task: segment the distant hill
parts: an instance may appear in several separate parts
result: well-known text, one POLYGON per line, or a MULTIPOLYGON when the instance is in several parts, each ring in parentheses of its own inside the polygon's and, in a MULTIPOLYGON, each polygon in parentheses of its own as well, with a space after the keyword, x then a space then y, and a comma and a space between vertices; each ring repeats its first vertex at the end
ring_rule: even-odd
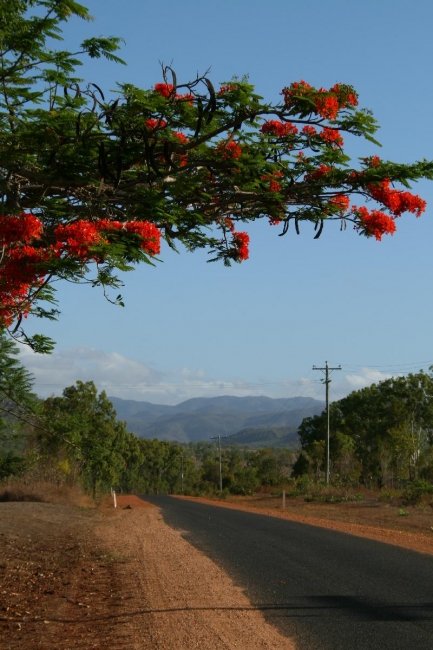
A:
POLYGON ((210 398, 194 398, 174 406, 162 405, 110 397, 119 419, 127 422, 129 430, 140 437, 186 443, 207 440, 216 435, 230 436, 230 442, 251 446, 293 446, 297 441, 297 430, 303 418, 322 413, 325 403, 312 398, 302 397, 274 399, 266 397, 243 397, 223 396, 210 398))
POLYGON ((250 428, 243 429, 237 433, 230 436, 222 442, 229 444, 236 444, 253 448, 266 447, 296 447, 298 444, 298 426, 294 427, 272 427, 250 428))

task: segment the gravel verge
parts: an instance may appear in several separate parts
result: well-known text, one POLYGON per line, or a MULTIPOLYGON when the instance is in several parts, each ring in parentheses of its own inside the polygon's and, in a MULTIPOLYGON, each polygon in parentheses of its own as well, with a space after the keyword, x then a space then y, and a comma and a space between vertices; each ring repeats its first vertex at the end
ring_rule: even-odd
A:
POLYGON ((238 648, 248 650, 295 650, 292 641, 278 633, 251 604, 244 594, 219 567, 184 540, 180 532, 172 530, 164 522, 158 509, 135 497, 119 497, 117 510, 107 506, 92 510, 41 503, 0 503, 0 650, 26 650, 31 647, 46 650, 124 650, 229 650, 238 648))

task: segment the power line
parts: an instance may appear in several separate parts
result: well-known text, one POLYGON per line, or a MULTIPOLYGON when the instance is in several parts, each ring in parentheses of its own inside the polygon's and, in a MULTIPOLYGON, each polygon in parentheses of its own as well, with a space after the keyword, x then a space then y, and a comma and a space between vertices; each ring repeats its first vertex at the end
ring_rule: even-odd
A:
POLYGON ((376 369, 384 369, 388 368, 390 369, 394 368, 396 369, 400 368, 419 367, 427 366, 433 365, 433 360, 428 360, 426 361, 422 361, 406 363, 386 364, 376 365, 372 365, 367 363, 363 364, 345 363, 341 364, 347 372, 350 368, 357 369, 361 368, 376 369))
MULTIPOLYGON (((217 380, 206 382, 175 382, 147 383, 147 381, 122 383, 95 379, 95 383, 103 390, 119 390, 123 391, 134 390, 149 391, 180 390, 184 392, 197 390, 208 391, 231 391, 244 392, 272 387, 286 388, 286 396, 303 396, 308 389, 316 395, 315 384, 318 384, 320 380, 309 378, 310 368, 306 376, 298 379, 291 380, 235 383, 230 381, 217 380)), ((414 368, 418 368, 433 365, 433 360, 428 360, 408 363, 375 365, 342 363, 339 368, 347 374, 352 372, 357 373, 362 369, 385 373, 389 375, 406 375, 412 372, 414 368)), ((67 382, 40 382, 35 377, 35 384, 41 388, 64 388, 67 382)), ((373 377, 363 376, 366 384, 376 381, 380 381, 380 377, 373 377)), ((82 381, 87 379, 81 377, 82 381)))
MULTIPOLYGON (((213 389, 218 386, 242 389, 243 388, 257 388, 271 386, 284 386, 288 387, 293 384, 293 394, 300 386, 307 386, 312 383, 318 383, 319 380, 309 379, 308 375, 299 379, 263 382, 243 382, 239 384, 225 380, 209 382, 197 382, 186 384, 178 382, 150 383, 144 382, 130 382, 121 384, 113 382, 104 382, 105 386, 116 388, 120 387, 129 388, 143 387, 150 388, 174 388, 178 387, 187 388, 206 388, 213 389)), ((343 363, 339 365, 344 372, 355 372, 360 369, 377 370, 399 371, 403 374, 411 372, 411 368, 417 368, 429 365, 433 365, 433 360, 422 361, 406 363, 386 364, 378 365, 365 364, 343 363)), ((38 381, 38 386, 44 386, 61 387, 65 383, 55 382, 42 382, 38 381)))
POLYGON ((331 386, 330 387, 330 392, 334 394, 336 398, 337 401, 341 401, 345 396, 341 394, 341 393, 331 386))

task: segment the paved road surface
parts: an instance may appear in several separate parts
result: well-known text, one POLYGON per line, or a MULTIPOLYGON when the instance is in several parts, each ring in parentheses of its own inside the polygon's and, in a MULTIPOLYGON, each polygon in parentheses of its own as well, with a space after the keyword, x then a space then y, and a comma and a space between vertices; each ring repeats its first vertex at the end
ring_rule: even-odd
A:
POLYGON ((161 507, 166 524, 183 531, 186 539, 220 565, 246 593, 252 603, 262 610, 267 620, 285 634, 294 638, 300 650, 433 650, 433 557, 381 543, 299 523, 162 496, 145 496, 146 500, 161 507))

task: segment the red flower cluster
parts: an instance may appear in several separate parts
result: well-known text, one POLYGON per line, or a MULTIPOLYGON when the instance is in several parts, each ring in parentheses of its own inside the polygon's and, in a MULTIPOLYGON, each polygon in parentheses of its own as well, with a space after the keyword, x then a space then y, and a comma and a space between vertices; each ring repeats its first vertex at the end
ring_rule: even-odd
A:
POLYGON ((275 120, 270 120, 263 123, 261 128, 261 132, 263 133, 281 137, 292 135, 297 135, 298 131, 297 127, 289 122, 285 123, 275 120))
POLYGON ((243 261, 249 258, 249 247, 248 249, 250 239, 248 234, 244 232, 233 232, 232 237, 232 243, 235 248, 235 258, 238 261, 243 261))
POLYGON ((249 255, 249 251, 248 247, 249 241, 249 235, 244 232, 235 232, 235 225, 233 221, 230 217, 224 217, 218 221, 223 228, 223 229, 229 231, 232 236, 230 256, 238 262, 248 259, 249 255))
POLYGON ((183 95, 176 95, 176 99, 180 101, 184 101, 189 103, 189 105, 192 105, 194 99, 194 95, 190 94, 191 93, 187 93, 183 95))
POLYGON ((0 287, 0 295, 3 303, 0 306, 0 324, 2 328, 9 328, 13 323, 18 306, 21 314, 25 317, 28 315, 29 308, 28 301, 28 297, 25 285, 21 285, 18 289, 13 288, 9 291, 3 284, 0 287))
POLYGON ((319 94, 315 99, 315 105, 316 111, 321 117, 332 120, 336 119, 340 107, 338 99, 335 95, 328 95, 326 89, 320 89, 319 94))
MULTIPOLYGON (((174 92, 174 87, 172 84, 164 83, 157 83, 154 87, 154 91, 166 98, 172 97, 174 92)), ((175 99, 180 100, 187 101, 191 103, 194 98, 193 94, 187 93, 185 95, 175 94, 175 99)))
POLYGON ((217 151, 225 160, 230 159, 238 159, 242 154, 242 149, 240 145, 233 140, 230 140, 221 142, 217 145, 217 151))
POLYGON ((359 219, 357 227, 363 231, 366 235, 375 237, 379 242, 381 239, 383 234, 393 234, 396 230, 395 222, 393 218, 380 211, 374 210, 368 211, 366 207, 359 207, 353 206, 352 211, 356 214, 359 219))
POLYGON ((150 255, 159 254, 161 234, 157 227, 147 221, 122 223, 117 221, 101 220, 94 223, 83 220, 65 225, 61 224, 54 229, 55 243, 46 247, 41 240, 44 230, 41 222, 35 215, 22 213, 18 215, 0 216, 0 245, 4 249, 0 264, 0 324, 9 327, 17 314, 26 315, 31 307, 31 294, 41 286, 47 274, 50 261, 59 258, 72 258, 84 263, 91 261, 101 261, 101 255, 97 249, 98 244, 104 243, 109 244, 107 238, 111 232, 124 230, 140 237, 140 247, 150 255))
POLYGON ((82 220, 65 225, 59 225, 54 231, 56 242, 54 249, 58 252, 86 262, 100 258, 98 252, 94 252, 90 249, 101 243, 109 243, 105 236, 111 232, 124 230, 139 235, 142 239, 140 247, 151 255, 159 254, 161 233, 155 225, 147 221, 135 221, 122 223, 105 219, 94 223, 82 220))
POLYGON ((56 239, 55 250, 59 252, 66 252, 71 256, 84 261, 89 260, 95 257, 90 253, 89 248, 105 241, 101 234, 100 230, 96 224, 88 221, 81 220, 67 225, 60 224, 54 231, 56 239))
MULTIPOLYGON (((189 140, 183 133, 179 132, 173 132, 173 136, 178 140, 180 144, 185 144, 190 141, 189 140)), ((183 153, 185 154, 180 154, 178 157, 179 165, 180 167, 184 167, 188 164, 188 159, 187 154, 183 153)))
POLYGON ((348 209, 350 204, 350 200, 348 196, 343 195, 339 195, 334 197, 330 199, 329 203, 337 208, 338 208, 338 210, 342 212, 346 212, 348 209))
POLYGON ((299 82, 293 82, 289 88, 284 88, 282 92, 287 109, 295 106, 303 97, 307 97, 314 102, 315 110, 321 117, 332 120, 336 118, 339 111, 348 106, 357 106, 357 96, 352 87, 342 84, 335 84, 331 89, 327 90, 323 88, 316 90, 303 80, 299 82))
MULTIPOLYGON (((151 131, 155 131, 158 129, 165 129, 167 126, 167 122, 162 119, 148 118, 145 123, 147 128, 151 131)), ((181 144, 185 144, 189 141, 187 137, 181 132, 172 131, 171 133, 181 144)), ((186 154, 181 154, 178 158, 180 167, 184 167, 187 163, 187 158, 186 154)), ((162 157, 159 159, 163 162, 166 160, 162 157)), ((141 163, 136 163, 137 166, 141 163)), ((166 135, 167 131, 163 134, 166 135)))
POLYGON ((174 88, 172 84, 164 83, 156 83, 154 87, 155 92, 159 93, 161 95, 166 98, 170 97, 173 94, 174 88))
POLYGON ((226 218, 221 219, 221 225, 226 229, 232 232, 233 234, 235 227, 233 220, 229 217, 224 217, 226 218))
POLYGON ((269 192, 280 192, 282 188, 281 184, 276 179, 284 177, 282 171, 275 171, 271 174, 262 175, 260 180, 269 181, 269 192))
POLYGON ((271 179, 269 185, 269 191, 272 192, 277 193, 275 192, 280 192, 282 188, 281 184, 278 181, 271 179))
POLYGON ((117 221, 113 221, 108 219, 102 219, 97 222, 98 230, 103 232, 108 233, 111 231, 121 230, 123 229, 125 224, 121 222, 117 221))
POLYGON ((167 122, 166 121, 162 119, 148 118, 145 123, 147 128, 152 131, 157 130, 155 129, 159 128, 161 129, 166 127, 167 126, 167 122))
POLYGON ((321 178, 328 174, 332 169, 332 168, 322 163, 314 172, 305 175, 305 180, 316 180, 321 178))
POLYGON ((31 290, 40 287, 46 274, 43 269, 43 265, 49 257, 49 253, 43 249, 36 249, 28 245, 10 249, 6 252, 0 267, 0 325, 8 327, 12 324, 17 307, 25 317, 29 310, 28 297, 31 290))
POLYGON ((233 84, 229 84, 221 86, 218 92, 218 95, 221 96, 228 92, 230 92, 238 90, 238 89, 237 85, 233 84))
POLYGON ((189 141, 187 137, 183 133, 179 132, 173 132, 173 136, 175 136, 178 141, 182 144, 184 144, 188 142, 189 141))
POLYGON ((18 305, 22 306, 21 312, 25 315, 28 310, 28 295, 31 288, 35 289, 39 287, 43 281, 45 274, 43 266, 50 254, 43 248, 36 248, 29 244, 38 241, 42 235, 43 229, 41 221, 33 214, 20 213, 20 215, 0 216, 0 245, 3 250, 0 260, 0 325, 9 326, 13 323, 15 310, 18 305))
POLYGON ((284 88, 281 93, 284 97, 286 106, 289 107, 294 104, 293 98, 296 96, 301 97, 309 94, 312 89, 312 86, 303 80, 299 82, 293 82, 289 88, 284 88))
POLYGON ((330 143, 336 148, 344 145, 343 139, 339 131, 335 129, 327 128, 329 127, 324 127, 320 133, 320 137, 326 142, 330 143))
POLYGON ((307 125, 303 127, 302 132, 306 135, 310 137, 315 136, 317 133, 316 128, 310 125, 307 125))
POLYGON ((130 233, 134 233, 140 236, 143 240, 139 247, 152 256, 160 253, 160 242, 161 234, 158 228, 153 224, 147 221, 139 222, 141 221, 134 221, 132 222, 126 222, 124 226, 126 231, 130 233))
POLYGON ((315 99, 316 111, 323 117, 332 120, 336 118, 339 111, 349 106, 358 106, 357 96, 353 88, 346 85, 337 83, 328 90, 321 88, 317 91, 318 95, 315 99))
POLYGON ((0 246, 8 245, 12 243, 19 242, 28 243, 34 239, 38 239, 41 235, 43 230, 41 221, 33 214, 21 213, 16 216, 0 216, 0 246))
POLYGON ((337 96, 339 101, 340 109, 342 109, 348 106, 358 106, 358 98, 356 93, 352 87, 341 83, 337 83, 329 89, 329 92, 335 93, 337 96))
POLYGON ((102 243, 109 243, 104 235, 114 231, 125 231, 139 235, 143 240, 139 246, 150 255, 160 254, 160 232, 157 227, 147 221, 136 221, 123 223, 104 219, 94 223, 83 220, 64 225, 59 225, 54 231, 56 239, 54 250, 58 255, 66 255, 86 262, 94 260, 100 261, 100 254, 96 251, 90 249, 102 243))
POLYGON ((372 197, 390 210, 394 216, 398 216, 407 211, 413 213, 418 217, 425 211, 426 206, 426 202, 418 196, 406 191, 401 191, 390 188, 390 179, 386 179, 377 185, 369 185, 368 189, 372 197))
POLYGON ((365 163, 370 167, 377 167, 380 165, 381 161, 380 157, 376 155, 368 158, 364 158, 363 161, 365 163))

